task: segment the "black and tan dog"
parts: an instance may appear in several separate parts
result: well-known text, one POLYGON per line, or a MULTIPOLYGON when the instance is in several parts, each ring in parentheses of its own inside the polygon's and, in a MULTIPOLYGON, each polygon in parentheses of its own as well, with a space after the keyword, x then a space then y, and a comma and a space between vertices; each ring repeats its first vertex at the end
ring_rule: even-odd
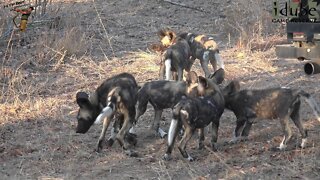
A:
POLYGON ((184 98, 173 108, 173 118, 170 125, 168 137, 168 146, 164 158, 166 160, 170 160, 176 137, 179 130, 182 126, 185 129, 184 134, 179 144, 178 148, 184 158, 186 158, 190 161, 193 161, 193 158, 188 154, 186 150, 186 146, 188 142, 194 133, 196 129, 200 129, 199 140, 199 149, 203 148, 204 134, 204 128, 212 122, 212 137, 211 141, 212 149, 216 152, 216 144, 218 136, 219 121, 222 114, 224 110, 224 99, 223 94, 220 89, 216 80, 211 80, 200 76, 199 81, 198 92, 201 97, 193 98, 190 97, 184 98))
POLYGON ((237 124, 234 133, 234 141, 247 139, 254 119, 279 119, 284 133, 284 137, 279 147, 281 150, 286 148, 287 142, 291 139, 292 133, 289 124, 290 117, 301 133, 302 139, 301 147, 303 148, 306 146, 307 138, 307 130, 304 128, 300 118, 299 112, 301 103, 300 98, 305 97, 307 103, 309 104, 317 118, 320 122, 320 118, 319 116, 320 110, 311 95, 301 90, 298 90, 286 88, 275 88, 260 90, 240 90, 240 85, 238 81, 233 81, 223 90, 226 104, 226 108, 234 112, 234 113, 237 118, 237 124))
POLYGON ((163 50, 163 48, 158 48, 161 47, 170 47, 173 43, 174 45, 174 40, 178 38, 182 38, 186 40, 188 42, 190 49, 191 54, 188 67, 190 70, 196 58, 197 59, 201 60, 200 61, 201 66, 207 78, 210 74, 210 72, 208 66, 209 62, 210 62, 214 71, 213 72, 221 68, 224 69, 224 63, 220 56, 219 51, 219 49, 217 44, 212 36, 206 35, 201 34, 201 35, 190 33, 182 33, 178 35, 173 31, 167 28, 162 30, 159 33, 160 40, 162 44, 163 45, 153 49, 159 49, 163 50))
MULTIPOLYGON (((176 34, 172 31, 168 29, 164 29, 159 31, 159 36, 163 47, 167 48, 164 52, 160 67, 160 79, 163 79, 165 77, 166 80, 170 80, 172 79, 180 81, 182 81, 183 76, 183 72, 184 70, 188 72, 190 71, 192 64, 191 59, 190 61, 191 52, 190 47, 187 41, 184 39, 176 36, 176 34)), ((159 48, 162 49, 164 48, 159 48)))
POLYGON ((121 146, 125 149, 128 147, 124 140, 125 135, 128 134, 129 129, 135 121, 136 110, 135 108, 136 100, 136 96, 138 89, 138 87, 134 77, 130 74, 126 73, 121 73, 106 80, 97 88, 95 92, 89 95, 84 92, 78 92, 76 96, 76 101, 80 108, 77 116, 78 122, 76 133, 86 133, 93 124, 103 120, 103 128, 100 136, 98 142, 97 149, 98 153, 102 148, 103 142, 105 138, 105 134, 107 130, 110 123, 114 116, 118 116, 117 120, 121 122, 116 124, 120 124, 121 128, 116 135, 116 130, 112 130, 112 135, 108 141, 108 144, 111 146, 116 138, 121 146))
POLYGON ((138 92, 137 97, 137 113, 136 120, 138 121, 139 117, 143 115, 146 111, 148 102, 152 105, 155 111, 155 116, 151 128, 152 128, 163 137, 168 133, 162 130, 159 126, 160 121, 163 110, 169 108, 173 108, 175 104, 177 104, 183 96, 194 96, 197 94, 196 89, 198 85, 197 81, 198 77, 195 72, 192 71, 186 75, 186 81, 173 81, 161 80, 148 82, 144 84, 138 92))
POLYGON ((195 62, 195 59, 199 59, 200 61, 201 66, 207 78, 210 74, 208 67, 209 62, 210 62, 214 71, 212 72, 214 72, 219 69, 222 68, 224 69, 224 65, 223 61, 220 56, 218 46, 216 42, 214 40, 212 36, 204 35, 199 35, 191 33, 183 33, 179 34, 179 37, 183 38, 188 41, 191 51, 191 62, 195 62))

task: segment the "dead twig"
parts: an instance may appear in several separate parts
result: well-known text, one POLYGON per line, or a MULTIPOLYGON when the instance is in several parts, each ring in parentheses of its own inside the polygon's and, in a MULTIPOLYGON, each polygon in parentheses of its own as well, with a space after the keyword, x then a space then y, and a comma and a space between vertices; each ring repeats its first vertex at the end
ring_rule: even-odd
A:
POLYGON ((163 0, 163 1, 174 5, 179 6, 190 9, 202 12, 207 12, 204 10, 199 8, 193 7, 188 6, 182 3, 172 2, 174 1, 168 0, 163 0))

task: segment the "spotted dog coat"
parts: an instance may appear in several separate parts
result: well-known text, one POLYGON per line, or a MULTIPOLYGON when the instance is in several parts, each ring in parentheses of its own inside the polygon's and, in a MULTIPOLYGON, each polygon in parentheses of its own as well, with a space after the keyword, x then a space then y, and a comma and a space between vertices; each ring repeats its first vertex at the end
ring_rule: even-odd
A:
POLYGON ((95 121, 97 123, 103 120, 103 128, 100 136, 98 142, 97 151, 101 150, 103 141, 104 141, 106 131, 111 121, 116 114, 118 118, 116 120, 121 122, 117 127, 121 128, 118 133, 116 133, 117 129, 112 131, 112 137, 108 140, 108 144, 112 146, 114 139, 117 139, 122 146, 126 149, 126 145, 124 139, 125 135, 128 134, 128 130, 135 121, 136 110, 135 108, 136 100, 136 96, 138 89, 138 87, 134 77, 130 74, 126 73, 121 73, 106 80, 96 89, 94 93, 90 94, 90 96, 84 92, 78 92, 76 96, 77 103, 79 106, 79 110, 77 118, 78 119, 78 123, 76 131, 78 133, 86 133, 95 121))
POLYGON ((203 131, 205 127, 212 123, 212 137, 211 142, 213 150, 216 150, 215 144, 217 141, 218 135, 219 121, 222 114, 224 110, 224 99, 223 95, 215 81, 205 78, 200 76, 198 89, 199 93, 203 97, 191 98, 183 98, 173 109, 173 118, 170 125, 168 136, 168 145, 164 159, 166 160, 170 160, 176 137, 178 132, 181 127, 184 127, 184 134, 179 144, 178 148, 183 157, 188 159, 190 162, 194 159, 186 152, 186 145, 192 136, 195 130, 198 129, 200 130, 199 143, 199 148, 203 148, 204 135, 203 131))
POLYGON ((210 62, 213 68, 214 72, 220 68, 224 68, 224 64, 220 56, 218 47, 217 43, 213 40, 213 37, 206 35, 199 35, 191 33, 181 33, 178 37, 184 38, 189 44, 191 51, 191 60, 192 64, 195 60, 195 59, 199 59, 200 61, 201 66, 204 72, 206 77, 208 77, 210 73, 208 66, 209 62, 210 62))
POLYGON ((152 124, 152 128, 159 133, 161 137, 164 137, 166 134, 159 126, 162 113, 163 109, 172 108, 178 103, 183 96, 196 96, 196 89, 198 84, 197 81, 198 76, 195 72, 191 71, 187 76, 186 81, 171 81, 161 80, 148 82, 144 84, 138 92, 137 97, 138 99, 137 104, 137 113, 136 120, 138 121, 139 117, 143 115, 146 111, 148 102, 152 105, 155 111, 155 116, 152 124))
POLYGON ((236 127, 234 131, 235 141, 239 139, 246 139, 248 136, 254 119, 279 119, 284 133, 284 137, 278 149, 285 149, 288 141, 290 140, 292 133, 289 124, 289 119, 291 118, 296 126, 299 130, 302 137, 301 147, 305 148, 308 134, 301 121, 299 113, 301 101, 300 98, 304 97, 318 119, 320 122, 319 112, 320 114, 320 109, 310 94, 300 90, 285 88, 274 88, 259 90, 243 90, 239 91, 240 87, 239 82, 233 80, 223 91, 226 104, 225 107, 233 111, 237 119, 236 127))
POLYGON ((190 60, 191 52, 190 47, 187 41, 184 39, 176 36, 176 34, 172 31, 168 29, 163 29, 158 32, 162 45, 167 48, 163 54, 163 58, 161 62, 160 69, 160 79, 163 79, 165 77, 166 80, 170 80, 172 79, 180 81, 182 81, 183 75, 183 70, 189 72, 193 63, 190 60))

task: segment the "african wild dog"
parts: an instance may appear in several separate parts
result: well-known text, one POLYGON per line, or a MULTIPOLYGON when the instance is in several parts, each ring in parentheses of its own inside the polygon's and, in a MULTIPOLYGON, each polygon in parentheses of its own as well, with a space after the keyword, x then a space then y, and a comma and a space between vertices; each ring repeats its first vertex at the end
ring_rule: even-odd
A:
POLYGON ((137 97, 137 113, 136 120, 138 121, 139 117, 144 114, 147 108, 148 101, 152 105, 155 111, 155 116, 151 128, 158 132, 162 138, 167 134, 159 127, 159 125, 163 109, 171 108, 184 96, 195 96, 196 94, 195 90, 198 85, 197 80, 197 74, 192 71, 187 74, 186 81, 171 81, 161 80, 148 82, 143 85, 138 92, 137 97))
POLYGON ((191 60, 192 64, 195 60, 195 59, 199 59, 200 61, 201 66, 204 72, 206 77, 208 77, 210 73, 208 66, 209 62, 210 62, 214 71, 214 72, 220 68, 224 68, 224 64, 220 56, 218 47, 217 43, 213 40, 213 37, 206 35, 199 35, 191 33, 182 33, 178 36, 185 39, 189 44, 191 51, 191 60))
POLYGON ((162 45, 167 48, 164 52, 160 67, 160 79, 163 79, 164 75, 166 80, 170 80, 172 75, 174 80, 182 81, 183 75, 183 70, 190 71, 192 64, 190 60, 191 51, 188 43, 185 39, 178 37, 176 37, 175 33, 173 31, 166 29, 162 29, 164 30, 160 30, 158 34, 159 34, 162 45))
POLYGON ((176 137, 179 130, 182 126, 184 129, 184 134, 179 144, 178 148, 180 152, 184 158, 188 158, 189 161, 193 161, 193 158, 188 154, 186 150, 186 146, 193 134, 196 129, 199 129, 199 149, 202 149, 204 146, 203 142, 204 140, 204 128, 212 122, 212 133, 211 146, 214 151, 216 151, 216 144, 218 136, 219 121, 222 114, 224 110, 224 98, 219 86, 216 80, 208 79, 200 76, 199 81, 198 92, 201 97, 192 98, 192 97, 183 98, 173 109, 173 117, 170 126, 168 136, 168 146, 164 158, 166 160, 170 160, 176 137))
POLYGON ((77 116, 78 122, 76 133, 86 133, 94 122, 97 123, 104 119, 102 131, 98 141, 97 148, 98 153, 102 148, 103 142, 105 138, 105 134, 109 125, 111 121, 115 115, 118 117, 117 121, 121 121, 121 128, 117 134, 113 133, 117 130, 112 130, 112 136, 108 141, 108 145, 112 145, 115 138, 125 150, 127 147, 124 140, 125 135, 128 134, 128 130, 135 121, 136 109, 135 111, 136 97, 138 87, 134 77, 130 74, 126 73, 121 73, 106 80, 96 89, 94 93, 90 94, 90 96, 84 92, 78 92, 76 96, 76 101, 80 108, 77 116))
POLYGON ((317 118, 320 121, 319 115, 320 111, 319 107, 311 96, 311 95, 301 90, 298 90, 286 88, 274 88, 259 90, 240 90, 240 85, 238 81, 233 81, 223 90, 226 104, 225 107, 233 111, 237 119, 236 127, 234 131, 234 141, 245 139, 247 139, 250 130, 253 123, 253 119, 279 119, 284 133, 284 137, 279 147, 281 150, 286 148, 287 142, 291 139, 292 133, 289 124, 289 118, 291 118, 301 134, 302 138, 301 146, 303 149, 306 145, 307 139, 307 130, 304 128, 300 118, 299 112, 301 103, 300 98, 301 96, 305 97, 307 103, 309 104, 317 118))

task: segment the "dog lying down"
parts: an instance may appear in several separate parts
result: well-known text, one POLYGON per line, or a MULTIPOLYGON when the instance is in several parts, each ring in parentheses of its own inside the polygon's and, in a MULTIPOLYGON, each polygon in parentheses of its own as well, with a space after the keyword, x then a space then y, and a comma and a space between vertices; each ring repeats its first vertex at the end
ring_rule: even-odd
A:
POLYGON ((285 88, 273 88, 261 90, 240 90, 240 85, 238 81, 233 81, 223 90, 225 101, 225 107, 233 112, 237 118, 233 141, 242 140, 247 139, 250 130, 253 123, 253 119, 279 119, 284 135, 282 142, 278 148, 281 150, 286 149, 287 143, 291 138, 292 134, 289 124, 289 119, 291 118, 295 125, 299 130, 302 136, 301 149, 306 146, 308 134, 301 121, 299 113, 301 101, 300 98, 303 96, 312 109, 319 122, 320 120, 320 116, 319 118, 320 111, 319 107, 311 95, 301 90, 285 88))

